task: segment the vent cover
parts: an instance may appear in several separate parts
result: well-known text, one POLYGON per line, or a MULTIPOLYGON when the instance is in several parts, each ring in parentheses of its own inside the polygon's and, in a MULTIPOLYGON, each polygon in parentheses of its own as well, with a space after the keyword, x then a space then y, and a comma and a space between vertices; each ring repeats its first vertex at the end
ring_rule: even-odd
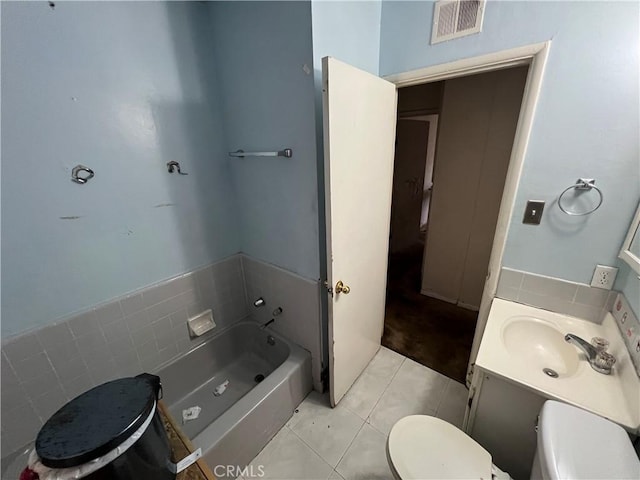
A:
POLYGON ((441 0, 435 3, 434 11, 431 44, 437 43, 481 32, 484 10, 485 0, 441 0))

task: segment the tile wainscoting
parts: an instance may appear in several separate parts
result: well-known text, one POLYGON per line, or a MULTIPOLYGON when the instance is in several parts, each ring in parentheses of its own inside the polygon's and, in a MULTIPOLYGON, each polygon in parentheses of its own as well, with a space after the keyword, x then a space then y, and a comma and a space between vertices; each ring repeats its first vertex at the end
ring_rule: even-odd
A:
POLYGON ((606 313, 610 311, 618 292, 595 288, 588 285, 511 269, 503 267, 500 274, 496 295, 499 298, 585 319, 597 323, 601 323, 606 313))
POLYGON ((318 282, 303 278, 274 266, 237 254, 207 267, 175 277, 98 306, 88 311, 16 337, 3 341, 1 360, 1 431, 3 455, 13 452, 33 439, 44 421, 67 401, 94 386, 115 378, 156 371, 164 364, 181 355, 222 329, 251 316, 262 323, 276 306, 282 306, 283 312, 271 327, 313 353, 314 385, 320 390, 321 352, 318 282), (187 318, 211 308, 217 326, 212 332, 194 339, 189 337, 187 318), (254 296, 266 298, 267 304, 264 312, 257 312, 252 305, 254 296))
POLYGON ((321 290, 319 280, 310 280, 278 267, 243 255, 242 260, 247 297, 247 306, 253 318, 262 323, 275 319, 269 327, 311 352, 314 389, 320 392, 322 391, 321 373, 322 369, 322 359, 320 299, 321 290), (265 306, 256 308, 253 303, 259 296, 265 300, 265 306), (283 313, 276 316, 272 315, 278 307, 282 307, 283 313))

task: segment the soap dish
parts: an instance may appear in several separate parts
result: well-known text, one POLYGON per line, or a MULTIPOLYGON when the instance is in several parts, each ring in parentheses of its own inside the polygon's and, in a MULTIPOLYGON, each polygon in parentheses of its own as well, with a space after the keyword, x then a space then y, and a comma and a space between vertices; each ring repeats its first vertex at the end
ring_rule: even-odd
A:
POLYGON ((188 325, 191 337, 198 337, 209 331, 213 329, 216 325, 213 318, 212 310, 208 309, 195 316, 188 319, 188 325))

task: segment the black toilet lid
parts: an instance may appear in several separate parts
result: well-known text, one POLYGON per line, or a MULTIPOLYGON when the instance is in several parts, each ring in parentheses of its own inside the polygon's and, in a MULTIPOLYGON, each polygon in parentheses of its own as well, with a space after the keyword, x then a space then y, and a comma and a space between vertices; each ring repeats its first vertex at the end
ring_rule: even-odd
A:
POLYGON ((104 455, 118 446, 127 439, 143 424, 153 409, 156 396, 152 385, 143 378, 122 378, 98 386, 82 394, 59 409, 42 427, 36 439, 36 451, 43 465, 52 468, 63 468, 77 466, 104 455))

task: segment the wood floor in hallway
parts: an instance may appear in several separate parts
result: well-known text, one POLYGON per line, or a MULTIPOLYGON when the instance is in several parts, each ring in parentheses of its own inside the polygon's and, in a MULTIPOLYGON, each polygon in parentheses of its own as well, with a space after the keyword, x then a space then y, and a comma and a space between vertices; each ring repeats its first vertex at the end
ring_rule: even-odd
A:
POLYGON ((385 322, 382 344, 386 347, 414 360, 459 382, 464 382, 477 319, 477 313, 440 300, 420 294, 422 254, 422 248, 416 248, 403 253, 390 255, 389 262, 385 322))

